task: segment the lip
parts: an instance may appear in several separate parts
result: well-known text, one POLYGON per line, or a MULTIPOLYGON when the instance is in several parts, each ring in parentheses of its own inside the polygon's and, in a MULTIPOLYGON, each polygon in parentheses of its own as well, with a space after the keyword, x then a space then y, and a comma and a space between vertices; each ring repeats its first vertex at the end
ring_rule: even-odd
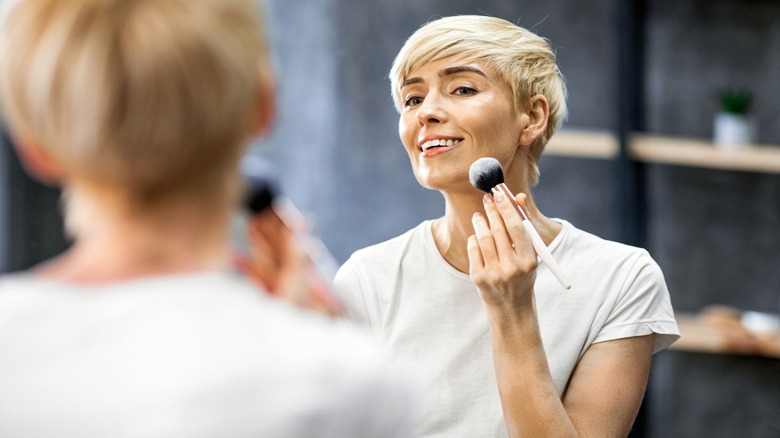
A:
POLYGON ((419 155, 423 158, 432 158, 446 153, 452 150, 457 148, 458 144, 450 147, 440 147, 432 148, 426 151, 422 151, 419 155))
POLYGON ((458 147, 464 138, 444 135, 428 135, 418 141, 418 148, 422 157, 427 158, 443 154, 458 147), (457 142, 451 146, 439 146, 423 150, 423 145, 432 140, 451 140, 457 142))

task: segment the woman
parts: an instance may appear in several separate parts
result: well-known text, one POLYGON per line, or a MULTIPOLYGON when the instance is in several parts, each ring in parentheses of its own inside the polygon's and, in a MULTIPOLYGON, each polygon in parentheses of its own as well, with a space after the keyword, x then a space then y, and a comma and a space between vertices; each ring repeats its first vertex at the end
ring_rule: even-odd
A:
POLYGON ((383 337, 417 378, 418 430, 422 436, 625 436, 631 428, 643 396, 653 353, 671 344, 678 335, 663 275, 645 250, 599 239, 564 221, 545 217, 530 194, 538 179, 537 163, 544 147, 566 114, 565 89, 552 49, 544 39, 509 22, 482 16, 455 16, 430 22, 412 35, 398 54, 390 73, 392 93, 400 114, 399 131, 419 184, 443 194, 446 204, 444 217, 424 223, 398 237, 354 253, 337 275, 336 286, 351 318, 365 322, 383 337), (489 196, 471 186, 467 173, 472 162, 487 155, 501 162, 507 184, 573 285, 566 291, 537 258, 512 204, 501 195, 489 196))

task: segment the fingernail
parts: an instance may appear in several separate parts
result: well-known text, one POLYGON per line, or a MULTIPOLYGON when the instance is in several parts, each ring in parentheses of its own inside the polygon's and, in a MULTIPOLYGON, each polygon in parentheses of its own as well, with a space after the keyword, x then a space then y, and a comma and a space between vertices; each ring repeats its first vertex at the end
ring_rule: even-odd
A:
POLYGON ((489 204, 493 202, 493 199, 491 195, 487 194, 486 193, 483 197, 483 201, 485 204, 489 204))
POLYGON ((504 200, 504 195, 500 190, 494 189, 493 190, 493 200, 498 203, 499 202, 503 202, 504 200))

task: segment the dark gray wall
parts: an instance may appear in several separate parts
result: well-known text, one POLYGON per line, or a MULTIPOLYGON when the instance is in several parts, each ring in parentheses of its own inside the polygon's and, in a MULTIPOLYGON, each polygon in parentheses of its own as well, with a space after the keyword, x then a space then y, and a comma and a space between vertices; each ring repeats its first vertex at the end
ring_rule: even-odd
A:
POLYGON ((653 132, 704 137, 709 138, 712 133, 712 118, 720 109, 718 94, 722 89, 737 88, 750 91, 754 95, 752 113, 758 124, 758 142, 780 145, 780 26, 780 2, 773 0, 684 0, 680 1, 648 0, 649 10, 647 25, 648 38, 646 92, 648 101, 647 114, 647 128, 653 132))
POLYGON ((780 309, 780 209, 780 175, 772 175, 653 165, 648 168, 649 216, 649 247, 664 271, 670 288, 675 308, 682 311, 697 311, 707 304, 720 303, 746 309, 777 313, 780 309))
POLYGON ((63 251, 69 244, 62 230, 62 217, 59 205, 59 191, 55 188, 43 185, 29 177, 23 169, 13 150, 11 141, 0 123, 0 272, 21 270, 63 251))
POLYGON ((648 411, 647 437, 658 438, 777 438, 780 434, 780 364, 780 360, 773 358, 720 355, 674 351, 669 350, 657 354, 654 360, 649 387, 649 404, 654 408, 648 411))

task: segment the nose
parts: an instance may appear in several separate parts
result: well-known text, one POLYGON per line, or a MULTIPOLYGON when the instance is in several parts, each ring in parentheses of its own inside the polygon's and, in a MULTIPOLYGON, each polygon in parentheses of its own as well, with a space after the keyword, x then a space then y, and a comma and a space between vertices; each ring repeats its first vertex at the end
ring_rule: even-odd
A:
POLYGON ((447 116, 441 96, 434 92, 429 92, 423 101, 418 107, 417 112, 417 118, 420 126, 424 126, 428 124, 439 123, 443 123, 447 121, 447 116))

